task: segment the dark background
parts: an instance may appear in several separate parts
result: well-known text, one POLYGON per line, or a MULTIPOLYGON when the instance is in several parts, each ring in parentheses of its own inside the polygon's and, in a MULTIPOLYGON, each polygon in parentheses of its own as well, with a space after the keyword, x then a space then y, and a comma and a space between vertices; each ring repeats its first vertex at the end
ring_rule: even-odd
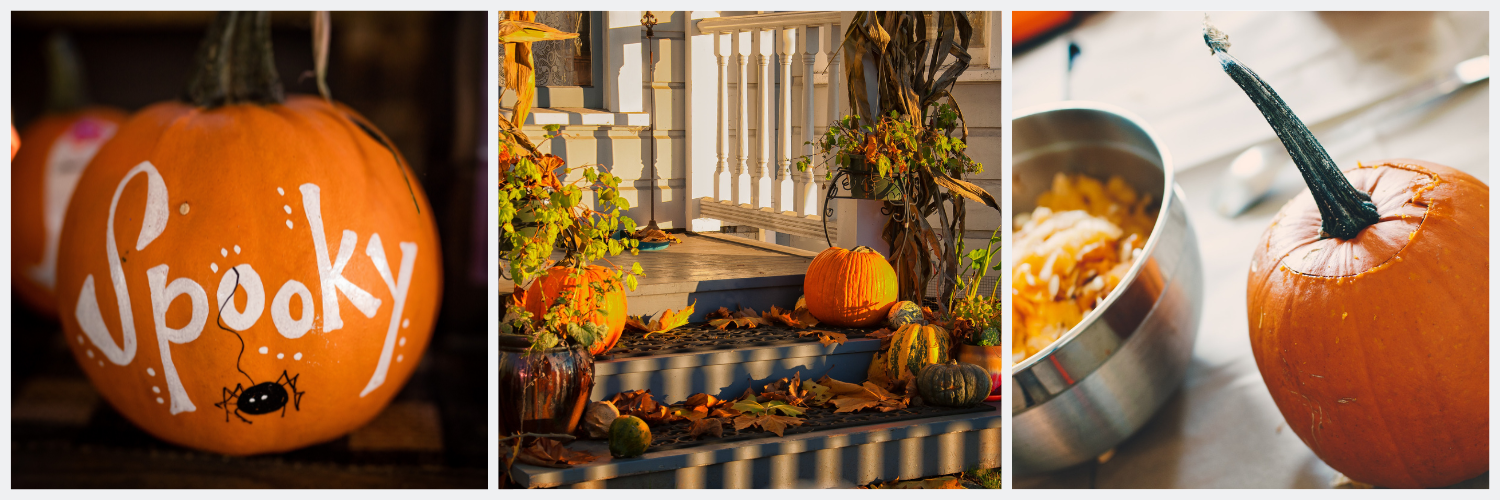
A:
MULTIPOLYGON (((28 311, 22 303, 13 299, 11 375, 12 405, 12 487, 450 487, 485 488, 487 480, 487 273, 485 188, 488 60, 487 15, 483 12, 334 12, 327 81, 332 97, 363 114, 388 136, 407 159, 431 201, 443 248, 444 296, 433 339, 417 371, 389 409, 368 426, 335 441, 280 455, 232 458, 182 448, 158 440, 135 428, 94 393, 64 345, 58 324, 28 311)), ((211 12, 16 12, 12 14, 12 114, 19 129, 42 114, 46 99, 45 41, 55 31, 67 32, 80 56, 90 101, 134 112, 150 104, 182 97, 200 41, 215 14, 211 12)), ((271 16, 277 70, 288 94, 315 94, 310 12, 278 12, 271 16)))

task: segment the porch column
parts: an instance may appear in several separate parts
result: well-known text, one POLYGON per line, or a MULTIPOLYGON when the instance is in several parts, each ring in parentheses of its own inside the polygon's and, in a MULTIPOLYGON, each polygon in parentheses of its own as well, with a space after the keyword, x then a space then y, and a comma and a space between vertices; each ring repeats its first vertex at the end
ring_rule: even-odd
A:
POLYGON ((749 141, 748 122, 748 78, 747 67, 750 55, 750 33, 745 31, 737 31, 732 34, 733 38, 734 51, 737 56, 738 71, 736 83, 738 96, 736 149, 737 159, 734 181, 734 189, 731 200, 734 205, 751 203, 751 181, 748 164, 749 141))
MULTIPOLYGON (((818 47, 818 40, 811 37, 812 26, 802 26, 798 37, 801 42, 800 56, 803 63, 803 118, 802 131, 803 146, 801 150, 805 156, 811 157, 815 151, 815 145, 810 143, 819 139, 814 127, 815 113, 815 87, 814 68, 818 47)), ((813 169, 809 168, 806 172, 797 172, 796 201, 797 212, 803 215, 818 215, 820 193, 813 169)))

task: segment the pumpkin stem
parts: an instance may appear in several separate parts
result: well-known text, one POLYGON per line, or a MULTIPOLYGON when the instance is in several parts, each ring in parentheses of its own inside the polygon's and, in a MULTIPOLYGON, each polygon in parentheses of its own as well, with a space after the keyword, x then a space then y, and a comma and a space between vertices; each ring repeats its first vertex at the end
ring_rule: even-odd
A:
POLYGON ((1235 81, 1257 107, 1276 133, 1298 168, 1313 196, 1321 214, 1323 238, 1351 239, 1379 220, 1379 215, 1368 194, 1353 187, 1314 136, 1272 88, 1255 73, 1227 52, 1229 47, 1228 36, 1211 25, 1205 17, 1203 33, 1204 40, 1221 64, 1222 69, 1235 81))
POLYGON ((238 103, 275 104, 284 102, 284 92, 275 68, 270 33, 270 18, 267 12, 221 12, 216 17, 198 51, 196 68, 187 88, 187 100, 200 107, 209 108, 238 103))
POLYGON ((47 66, 49 81, 47 100, 47 111, 55 113, 70 112, 84 107, 87 103, 86 93, 82 67, 72 41, 64 32, 54 32, 47 41, 47 66))

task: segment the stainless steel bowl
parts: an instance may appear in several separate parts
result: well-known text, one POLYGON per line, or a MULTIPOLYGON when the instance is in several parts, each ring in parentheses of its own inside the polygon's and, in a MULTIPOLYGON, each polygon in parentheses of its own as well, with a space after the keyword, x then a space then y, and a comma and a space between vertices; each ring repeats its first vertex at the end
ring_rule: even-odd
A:
POLYGON ((1180 385, 1190 359, 1202 307, 1202 268, 1197 240, 1179 189, 1174 183, 1170 155, 1140 119, 1107 104, 1066 102, 1020 112, 1013 122, 1013 207, 1017 214, 1030 212, 1057 172, 1086 174, 1102 180, 1118 174, 1139 193, 1149 194, 1160 203, 1159 216, 1144 248, 1144 257, 1134 263, 1121 285, 1082 321, 1045 350, 1015 365, 1012 371, 1013 455, 1016 474, 1036 474, 1075 465, 1099 456, 1136 432, 1180 385))

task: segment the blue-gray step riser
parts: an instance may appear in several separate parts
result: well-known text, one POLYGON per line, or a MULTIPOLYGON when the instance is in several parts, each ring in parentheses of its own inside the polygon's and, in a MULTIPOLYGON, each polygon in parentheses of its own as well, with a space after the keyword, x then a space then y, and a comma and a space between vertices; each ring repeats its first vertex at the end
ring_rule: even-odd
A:
POLYGON ((691 304, 695 304, 694 312, 690 317, 690 321, 697 322, 705 321, 708 314, 722 307, 735 310, 741 307, 751 308, 758 312, 766 311, 773 305, 784 309, 793 307, 802 295, 803 285, 803 275, 794 275, 649 285, 643 285, 627 293, 627 313, 634 316, 649 315, 654 316, 668 309, 680 311, 691 304))
POLYGON ((816 380, 826 374, 837 380, 854 382, 865 380, 874 353, 881 342, 877 340, 853 339, 842 345, 826 347, 814 342, 790 346, 751 348, 700 354, 681 354, 596 362, 594 387, 590 398, 596 401, 609 398, 620 392, 649 388, 656 401, 667 404, 683 401, 693 394, 706 393, 725 399, 736 399, 751 387, 758 388, 769 382, 799 373, 803 380, 816 380))
POLYGON ((851 446, 759 457, 722 463, 582 482, 561 486, 572 488, 849 488, 877 482, 944 475, 970 470, 1001 467, 1001 428, 987 428, 851 446))

